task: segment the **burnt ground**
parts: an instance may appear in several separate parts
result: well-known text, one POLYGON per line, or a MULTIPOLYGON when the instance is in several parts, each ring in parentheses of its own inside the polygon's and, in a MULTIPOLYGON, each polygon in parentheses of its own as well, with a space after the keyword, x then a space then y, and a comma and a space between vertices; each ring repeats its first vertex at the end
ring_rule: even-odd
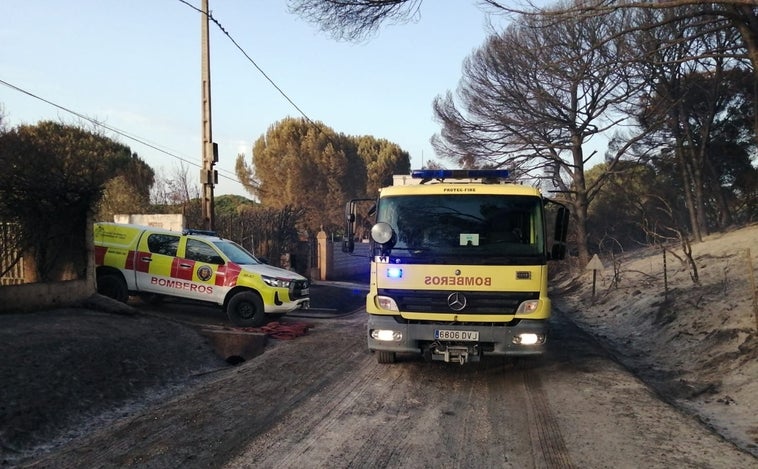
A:
MULTIPOLYGON (((209 332, 230 329, 222 312, 214 307, 183 307, 182 303, 171 303, 147 308, 138 301, 125 305, 95 294, 83 304, 60 309, 30 313, 0 315, 0 458, 0 467, 13 466, 15 461, 50 449, 124 415, 128 415, 198 384, 216 372, 238 364, 228 352, 220 349, 209 332)), ((359 308, 365 301, 365 291, 326 285, 313 285, 312 292, 313 314, 334 314, 359 308)), ((303 323, 307 316, 280 319, 281 324, 303 323)), ((265 346, 265 337, 258 344, 265 346)))
MULTIPOLYGON (((488 433, 436 447, 439 426, 456 430, 440 435, 475 435, 490 423, 469 418, 477 413, 449 411, 478 396, 476 406, 497 407, 496 412, 507 413, 510 401, 497 398, 505 392, 529 400, 537 387, 552 404, 532 406, 536 416, 557 408, 551 419, 562 424, 568 454, 588 467, 622 467, 633 459, 638 467, 753 467, 758 454, 757 329, 754 284, 758 225, 713 237, 693 247, 700 281, 693 283, 687 264, 671 262, 666 269, 659 251, 629 253, 597 277, 597 294, 593 294, 591 272, 556 283, 556 319, 564 317, 590 334, 612 357, 649 386, 617 373, 612 363, 584 363, 584 354, 571 354, 572 342, 591 343, 571 333, 555 342, 556 351, 570 353, 567 359, 518 375, 497 367, 439 367, 435 386, 449 390, 427 402, 417 383, 430 381, 428 365, 379 367, 365 349, 365 315, 348 315, 345 321, 323 321, 310 332, 288 344, 269 338, 264 349, 273 351, 235 368, 202 331, 224 329, 226 322, 219 312, 172 302, 131 308, 96 297, 79 307, 29 314, 0 315, 0 467, 31 463, 37 467, 60 467, 61 450, 71 465, 140 466, 151 460, 155 467, 217 467, 240 452, 239 467, 249 467, 249 462, 277 458, 293 463, 269 467, 304 467, 302 461, 344 461, 331 467, 355 467, 379 454, 397 457, 398 465, 424 465, 446 447, 450 463, 465 461, 470 468, 502 466, 504 454, 489 451, 488 433), (396 452, 396 427, 381 424, 399 418, 408 426, 404 452, 396 452), (249 406, 253 389, 261 395, 275 395, 270 406, 249 406), (86 435, 87 443, 63 450, 65 443, 86 435), (333 444, 319 444, 319 429, 327 431, 333 444), (482 387, 499 390, 489 398, 473 392, 482 387), (536 377, 551 384, 544 388, 531 381, 536 377), (382 402, 384 395, 399 393, 400 398, 382 402), (372 412, 366 412, 365 402, 373 402, 372 412), (376 434, 386 427, 383 440, 376 434)), ((333 285, 313 286, 313 318, 335 317, 364 307, 365 290, 333 285)), ((510 467, 543 467, 529 459, 529 454, 541 454, 528 433, 505 458, 526 458, 510 467)), ((309 323, 308 315, 291 315, 282 323, 309 323)))

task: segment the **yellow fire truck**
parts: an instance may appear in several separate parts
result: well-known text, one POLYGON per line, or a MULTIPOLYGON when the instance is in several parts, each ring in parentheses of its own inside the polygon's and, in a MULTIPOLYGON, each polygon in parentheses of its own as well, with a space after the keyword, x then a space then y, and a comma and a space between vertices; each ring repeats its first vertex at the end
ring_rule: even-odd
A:
POLYGON ((371 199, 371 208, 363 218, 359 207, 365 207, 366 198, 351 200, 346 207, 346 236, 342 251, 354 253, 354 240, 363 225, 369 231, 371 255, 370 288, 366 302, 368 317, 368 349, 377 354, 378 363, 393 363, 397 353, 422 354, 429 359, 461 363, 479 360, 484 354, 517 357, 542 355, 547 337, 551 306, 548 290, 547 261, 564 258, 569 212, 564 206, 543 197, 536 188, 504 182, 509 174, 504 170, 419 170, 412 172, 413 184, 395 185, 381 189, 377 200, 371 199), (552 248, 548 250, 547 206, 554 204, 555 219, 551 220, 552 248))
POLYGON ((309 281, 297 273, 265 264, 236 243, 219 237, 213 232, 190 230, 179 232, 130 224, 94 223, 94 238, 97 290, 102 294, 126 303, 130 294, 157 296, 168 296, 213 303, 222 306, 233 323, 240 326, 261 326, 271 316, 285 314, 299 308, 309 308, 309 281))

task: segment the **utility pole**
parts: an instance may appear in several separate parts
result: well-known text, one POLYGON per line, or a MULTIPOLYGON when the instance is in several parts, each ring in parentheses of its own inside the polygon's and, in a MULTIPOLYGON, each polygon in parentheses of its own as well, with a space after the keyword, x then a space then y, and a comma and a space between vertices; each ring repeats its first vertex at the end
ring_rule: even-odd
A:
POLYGON ((214 199, 214 185, 217 181, 217 173, 214 169, 214 165, 218 160, 218 154, 217 147, 212 140, 211 101, 210 58, 209 33, 209 13, 208 0, 202 0, 201 25, 201 49, 202 101, 202 126, 203 130, 202 145, 202 157, 201 182, 203 186, 202 205, 202 216, 205 229, 215 230, 214 199))

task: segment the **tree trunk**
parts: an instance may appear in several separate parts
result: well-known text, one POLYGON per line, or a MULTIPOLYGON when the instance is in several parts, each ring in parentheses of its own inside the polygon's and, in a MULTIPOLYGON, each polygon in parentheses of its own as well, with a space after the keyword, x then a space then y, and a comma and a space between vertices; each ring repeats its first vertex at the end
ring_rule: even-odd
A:
POLYGON ((693 181, 691 175, 691 171, 689 167, 689 162, 685 155, 686 150, 682 144, 681 140, 677 139, 677 156, 678 156, 683 186, 683 191, 689 216, 690 226, 693 235, 698 241, 702 241, 702 236, 699 227, 697 216, 697 212, 695 208, 695 201, 692 193, 693 181))
POLYGON ((758 140, 758 14, 754 8, 748 5, 740 6, 735 5, 727 7, 734 12, 734 16, 729 18, 732 23, 739 31, 748 52, 748 57, 751 62, 754 76, 754 92, 753 96, 754 114, 754 139, 758 140))
POLYGON ((672 131, 676 144, 676 154, 679 161, 682 181, 682 187, 689 216, 690 226, 693 235, 698 241, 702 241, 702 236, 698 220, 696 206, 696 202, 693 197, 694 182, 691 168, 692 156, 686 153, 691 150, 691 146, 685 147, 685 139, 681 131, 682 125, 686 125, 686 120, 681 117, 682 112, 677 104, 672 111, 672 131))
POLYGON ((702 165, 704 148, 692 148, 692 190, 694 198, 698 227, 698 241, 702 241, 702 236, 707 236, 709 232, 707 224, 707 219, 705 211, 705 204, 703 192, 704 183, 703 178, 702 165))
POLYGON ((587 209, 586 194, 582 193, 578 193, 574 202, 574 208, 576 224, 575 230, 579 262, 582 269, 588 264, 590 259, 587 241, 587 231, 586 227, 587 217, 587 209))
POLYGON ((582 270, 589 262, 589 252, 587 244, 587 232, 586 225, 587 221, 588 201, 586 182, 583 163, 583 152, 581 144, 582 139, 578 135, 573 138, 573 146, 572 151, 574 163, 573 180, 575 190, 574 209, 576 224, 575 231, 579 259, 582 270))
POLYGON ((721 186, 717 173, 710 161, 706 159, 705 164, 710 184, 713 189, 713 194, 716 200, 718 207, 717 221, 719 230, 722 230, 733 223, 733 218, 725 196, 724 190, 721 186))

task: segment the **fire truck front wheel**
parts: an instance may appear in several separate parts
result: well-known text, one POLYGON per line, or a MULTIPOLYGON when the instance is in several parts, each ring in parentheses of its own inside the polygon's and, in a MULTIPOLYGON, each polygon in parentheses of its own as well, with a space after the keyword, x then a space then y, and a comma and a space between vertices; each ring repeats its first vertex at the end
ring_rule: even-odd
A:
POLYGON ((257 293, 247 291, 235 294, 229 301, 227 308, 227 314, 231 322, 237 326, 248 327, 259 327, 266 323, 266 318, 263 301, 257 293))
POLYGON ((109 297, 121 302, 126 303, 129 297, 128 288, 123 276, 120 273, 110 272, 97 275, 97 292, 102 295, 109 297))

